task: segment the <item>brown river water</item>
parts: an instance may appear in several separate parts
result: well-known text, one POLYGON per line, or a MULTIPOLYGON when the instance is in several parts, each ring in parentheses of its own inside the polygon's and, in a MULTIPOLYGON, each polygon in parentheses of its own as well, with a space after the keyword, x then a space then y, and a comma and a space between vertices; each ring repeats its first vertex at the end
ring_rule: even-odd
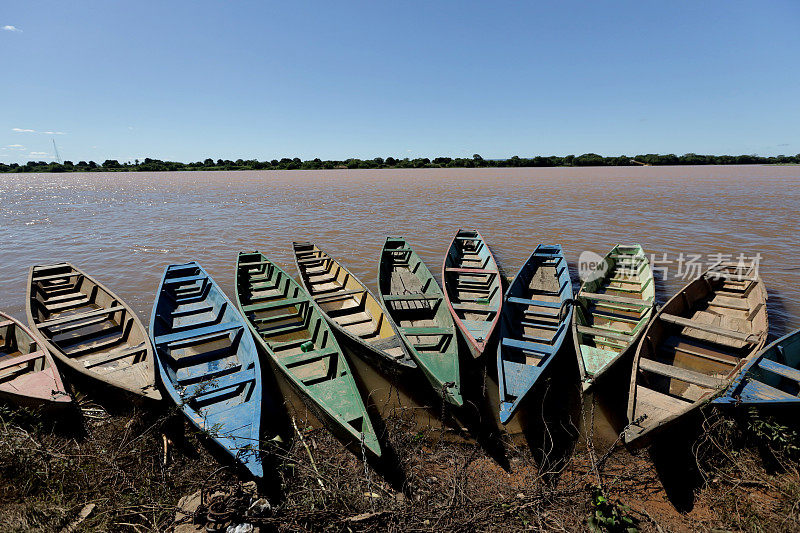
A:
MULTIPOLYGON (((800 166, 713 166, 705 167, 663 167, 375 170, 54 174, 0 174, 0 242, 4 243, 0 271, 0 309, 23 319, 26 278, 30 265, 70 261, 109 286, 147 322, 156 288, 166 264, 198 260, 230 296, 233 292, 234 263, 238 251, 259 249, 294 275, 292 240, 314 240, 374 290, 380 249, 387 234, 405 236, 434 273, 438 273, 449 241, 459 227, 481 230, 506 274, 512 277, 538 243, 561 243, 573 272, 582 251, 589 250, 603 255, 616 243, 638 242, 661 263, 667 270, 656 286, 658 302, 662 303, 689 281, 677 273, 681 256, 706 265, 720 254, 760 256, 760 271, 769 292, 769 315, 771 338, 800 327, 800 254, 800 166)), ((427 402, 406 398, 394 400, 387 382, 356 361, 357 372, 379 406, 427 402)), ((490 356, 487 383, 490 410, 496 410, 497 394, 491 374, 496 360, 490 356)), ((561 357, 574 357, 570 347, 561 357)))

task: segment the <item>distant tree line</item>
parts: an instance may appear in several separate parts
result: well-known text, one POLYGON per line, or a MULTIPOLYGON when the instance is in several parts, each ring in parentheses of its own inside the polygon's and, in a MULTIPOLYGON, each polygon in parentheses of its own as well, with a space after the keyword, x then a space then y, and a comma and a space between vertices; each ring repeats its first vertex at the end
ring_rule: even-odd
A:
POLYGON ((484 159, 478 153, 469 158, 453 158, 447 157, 403 159, 393 157, 368 159, 326 160, 317 159, 303 161, 299 158, 286 158, 263 161, 238 159, 234 161, 208 158, 203 161, 185 163, 146 158, 142 161, 127 162, 121 163, 117 160, 107 160, 100 164, 93 161, 65 161, 61 164, 53 162, 31 161, 23 165, 15 163, 9 164, 0 163, 0 172, 51 172, 134 171, 148 172, 159 171, 236 170, 308 170, 333 169, 436 168, 519 167, 605 166, 672 165, 733 165, 756 164, 800 164, 800 154, 789 156, 784 155, 765 157, 754 155, 702 155, 691 153, 678 156, 673 154, 645 154, 633 156, 602 156, 592 153, 582 155, 552 156, 537 156, 532 158, 484 159))

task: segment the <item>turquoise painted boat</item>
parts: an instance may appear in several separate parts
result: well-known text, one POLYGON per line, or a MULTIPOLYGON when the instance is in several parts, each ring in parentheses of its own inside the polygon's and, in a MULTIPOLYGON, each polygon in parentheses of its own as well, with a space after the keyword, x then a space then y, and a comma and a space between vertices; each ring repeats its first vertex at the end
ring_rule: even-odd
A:
POLYGON ((616 245, 587 277, 576 297, 576 308, 573 313, 572 328, 582 387, 585 392, 614 366, 624 360, 630 365, 636 344, 651 318, 655 301, 655 290, 653 276, 647 257, 639 244, 627 245, 616 245))
POLYGON ((316 416, 355 453, 360 454, 362 448, 376 457, 381 457, 381 447, 347 361, 322 312, 305 290, 292 278, 258 251, 239 253, 236 268, 236 298, 238 307, 245 317, 256 340, 316 416))
POLYGON ((544 245, 540 244, 527 260, 506 291, 500 322, 500 340, 498 344, 498 378, 500 405, 499 419, 504 425, 510 420, 523 399, 533 388, 551 364, 560 349, 567 334, 572 316, 572 285, 567 264, 560 245, 544 245))
POLYGON ((419 257, 402 238, 388 237, 384 245, 379 265, 378 280, 379 293, 382 303, 397 325, 401 335, 411 350, 411 354, 438 395, 451 404, 457 406, 463 405, 456 333, 456 328, 451 314, 445 303, 444 295, 434 277, 419 257))
POLYGON ((445 298, 456 325, 463 336, 474 358, 480 357, 497 326, 503 302, 500 274, 495 258, 479 232, 460 229, 452 240, 444 259, 442 270, 442 278, 445 298))
POLYGON ((717 404, 767 406, 800 406, 800 329, 778 339, 765 348, 752 360, 744 366, 725 393, 713 402, 717 404))
POLYGON ((155 349, 158 369, 165 390, 194 425, 209 436, 258 478, 264 476, 259 447, 262 393, 261 370, 256 346, 241 315, 205 270, 196 261, 184 264, 171 265, 166 268, 155 299, 150 324, 150 337, 155 349))

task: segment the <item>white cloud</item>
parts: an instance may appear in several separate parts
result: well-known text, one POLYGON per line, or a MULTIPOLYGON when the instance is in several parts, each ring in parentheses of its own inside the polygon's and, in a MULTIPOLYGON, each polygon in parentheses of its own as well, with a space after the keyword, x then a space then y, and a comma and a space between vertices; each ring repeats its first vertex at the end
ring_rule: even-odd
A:
POLYGON ((59 131, 44 131, 40 133, 51 135, 63 135, 66 133, 59 131))
POLYGON ((14 150, 24 150, 25 148, 23 145, 19 144, 10 144, 12 145, 7 145, 7 148, 14 150))
POLYGON ((17 132, 35 133, 35 130, 31 129, 13 128, 12 127, 12 131, 17 132))
POLYGON ((17 32, 22 33, 22 30, 12 25, 6 25, 2 27, 2 30, 6 31, 17 32))
POLYGON ((30 152, 29 155, 32 156, 45 156, 50 155, 46 152, 30 152))

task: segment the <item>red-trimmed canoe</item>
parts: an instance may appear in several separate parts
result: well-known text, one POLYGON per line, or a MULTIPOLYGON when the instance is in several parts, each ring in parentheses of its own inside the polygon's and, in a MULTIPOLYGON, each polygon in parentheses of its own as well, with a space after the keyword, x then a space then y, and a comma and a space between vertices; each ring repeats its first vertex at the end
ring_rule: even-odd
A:
POLYGON ((31 331, 20 322, 7 314, 0 312, 0 398, 14 404, 29 407, 54 407, 71 405, 72 399, 66 390, 50 353, 31 331))
POLYGON ((496 261, 491 251, 478 231, 460 229, 451 242, 442 267, 442 279, 446 301, 456 325, 466 340, 471 354, 475 359, 481 356, 498 323, 503 301, 500 275, 496 261))

